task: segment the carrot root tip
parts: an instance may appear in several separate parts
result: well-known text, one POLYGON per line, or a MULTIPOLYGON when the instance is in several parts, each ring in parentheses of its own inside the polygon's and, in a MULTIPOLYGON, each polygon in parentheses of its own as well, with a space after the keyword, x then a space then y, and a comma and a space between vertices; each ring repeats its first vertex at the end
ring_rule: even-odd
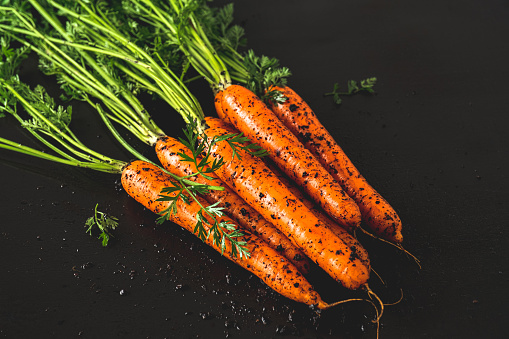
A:
POLYGON ((371 321, 378 324, 383 314, 384 310, 384 304, 377 294, 372 291, 368 285, 369 284, 365 284, 364 287, 366 290, 370 299, 372 300, 374 299, 379 306, 380 304, 380 311, 375 305, 375 303, 373 303, 374 308, 375 306, 376 314, 376 319, 371 321))
POLYGON ((399 243, 395 243, 379 237, 367 231, 361 227, 358 227, 363 233, 372 237, 373 238, 386 243, 397 248, 404 253, 412 258, 418 266, 420 270, 423 267, 420 265, 420 261, 417 257, 407 250, 399 243))

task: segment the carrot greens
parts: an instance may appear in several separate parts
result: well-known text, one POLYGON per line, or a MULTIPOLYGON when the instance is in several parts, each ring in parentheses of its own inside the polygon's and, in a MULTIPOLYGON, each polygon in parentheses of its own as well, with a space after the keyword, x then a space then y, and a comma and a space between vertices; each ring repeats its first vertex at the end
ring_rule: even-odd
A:
POLYGON ((96 204, 94 211, 94 216, 88 218, 85 223, 85 227, 87 228, 86 232, 92 236, 93 229, 97 228, 101 232, 98 237, 98 239, 102 240, 102 246, 105 247, 108 245, 109 240, 112 235, 112 230, 116 229, 118 225, 118 218, 110 215, 103 212, 98 211, 98 204, 96 204))
MULTIPOLYGON (((115 60, 106 58, 119 51, 105 49, 111 53, 102 53, 100 48, 87 44, 75 42, 56 19, 40 5, 37 9, 44 18, 53 25, 53 31, 41 31, 27 12, 20 12, 14 7, 1 7, 0 30, 5 33, 6 39, 15 39, 27 50, 35 51, 40 57, 42 70, 47 74, 56 75, 66 93, 67 97, 86 101, 94 107, 117 140, 137 158, 148 160, 125 141, 113 126, 112 121, 123 126, 149 145, 153 145, 164 133, 157 127, 131 89, 121 77, 122 69, 114 66, 115 60), (50 36, 60 31, 61 37, 57 38, 50 36), (102 107, 96 100, 100 101, 108 110, 104 111, 102 107), (11 26, 5 25, 9 18, 11 26)), ((48 154, 2 139, 0 147, 21 152, 66 164, 90 168, 112 173, 120 173, 125 163, 104 156, 86 147, 77 139, 69 128, 71 111, 54 105, 54 101, 46 94, 43 88, 39 86, 32 90, 15 76, 7 77, 14 73, 12 65, 15 60, 22 60, 21 54, 12 49, 3 47, 2 65, 4 76, 1 80, 2 107, 0 113, 10 113, 41 142, 55 152, 58 156, 48 154), (33 119, 24 121, 16 111, 16 102, 21 102, 33 119)), ((168 173, 178 185, 184 188, 193 201, 198 201, 197 196, 207 190, 219 190, 223 188, 216 186, 198 187, 190 181, 168 173)), ((212 233, 215 241, 224 250, 226 241, 217 235, 219 229, 230 231, 234 226, 217 223, 217 209, 206 209, 202 206, 201 213, 206 213, 212 221, 212 233)), ((231 236, 223 235, 232 243, 232 251, 242 256, 249 255, 243 242, 234 239, 242 234, 237 231, 231 231, 231 236)), ((188 89, 180 89, 180 96, 199 107, 194 97, 183 94, 188 89)), ((127 62, 126 65, 134 65, 133 70, 138 71, 148 69, 143 65, 127 62)), ((185 101, 178 98, 172 102, 181 104, 180 108, 184 109, 185 101)), ((197 232, 204 232, 202 220, 196 227, 197 232)), ((133 60, 125 50, 121 60, 133 60)), ((68 24, 67 28, 73 31, 75 26, 68 24)), ((201 113, 201 108, 188 112, 201 113)), ((161 191, 161 199, 167 195, 161 191)), ((147 79, 161 79, 154 76, 147 79)), ((184 116, 188 117, 187 113, 181 112, 184 116)))
POLYGON ((360 81, 359 84, 356 80, 351 80, 347 82, 347 92, 341 92, 339 88, 339 84, 337 83, 334 84, 332 92, 326 93, 325 92, 324 96, 333 96, 333 99, 336 104, 339 105, 343 102, 341 96, 346 96, 353 95, 357 93, 362 91, 370 93, 375 93, 373 88, 376 84, 377 78, 372 77, 360 81))

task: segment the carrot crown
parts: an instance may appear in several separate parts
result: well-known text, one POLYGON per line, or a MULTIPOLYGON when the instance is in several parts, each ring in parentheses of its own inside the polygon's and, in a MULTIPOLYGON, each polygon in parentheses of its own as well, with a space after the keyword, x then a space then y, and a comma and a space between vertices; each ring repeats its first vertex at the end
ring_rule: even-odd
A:
MULTIPOLYGON (((170 0, 165 2, 157 0, 132 0, 134 1, 124 2, 123 7, 125 12, 130 14, 133 20, 139 20, 150 25, 152 31, 158 32, 159 36, 163 38, 167 43, 178 47, 195 70, 199 73, 201 77, 205 78, 215 92, 220 91, 227 87, 231 84, 231 77, 224 61, 218 56, 203 27, 202 23, 198 18, 196 12, 203 9, 202 1, 190 0, 170 0)), ((148 42, 155 48, 159 42, 156 41, 148 42)))

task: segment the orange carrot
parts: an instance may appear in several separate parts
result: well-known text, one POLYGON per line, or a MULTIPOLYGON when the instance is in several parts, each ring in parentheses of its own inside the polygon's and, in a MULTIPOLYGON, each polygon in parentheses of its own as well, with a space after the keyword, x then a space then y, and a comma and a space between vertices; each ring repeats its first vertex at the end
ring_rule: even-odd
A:
POLYGON ((189 177, 189 179, 204 185, 215 186, 222 186, 225 190, 212 190, 207 194, 203 196, 210 204, 219 202, 229 216, 238 222, 240 226, 252 232, 290 260, 303 274, 308 274, 310 267, 310 262, 303 252, 296 247, 289 239, 270 223, 266 220, 240 197, 227 186, 213 173, 207 173, 208 179, 200 175, 196 176, 189 176, 197 171, 196 166, 192 163, 183 161, 178 153, 184 153, 191 157, 191 153, 188 148, 176 139, 169 137, 164 137, 159 139, 155 147, 158 158, 165 169, 178 176, 183 177, 189 177))
POLYGON ((365 179, 326 129, 320 122, 307 103, 296 93, 288 87, 275 87, 287 98, 286 102, 271 105, 272 110, 278 117, 316 157, 321 163, 341 185, 348 195, 354 199, 359 206, 363 219, 373 232, 384 239, 400 244, 403 240, 401 220, 393 208, 365 179))
MULTIPOLYGON (((289 178, 284 175, 273 163, 266 162, 266 164, 269 168, 276 176, 295 196, 300 201, 317 217, 333 231, 334 233, 339 234, 343 231, 336 229, 340 228, 346 228, 339 225, 334 221, 317 206, 314 202, 310 201, 300 189, 291 182, 289 178)), ((355 230, 351 228, 346 231, 352 231, 355 230)))
POLYGON ((219 118, 207 116, 206 118, 205 116, 205 121, 209 129, 210 128, 221 128, 226 130, 231 133, 237 134, 240 133, 237 129, 223 118, 219 118))
POLYGON ((345 193, 341 187, 325 169, 321 166, 317 160, 279 120, 275 114, 252 92, 242 86, 232 85, 223 90, 216 101, 216 107, 223 111, 218 116, 224 116, 226 120, 234 126, 253 142, 258 144, 269 153, 270 158, 289 176, 300 186, 330 215, 340 224, 349 227, 358 227, 361 221, 361 215, 358 207, 352 199, 345 193))
MULTIPOLYGON (((222 157, 226 162, 215 173, 231 188, 266 219, 270 221, 281 231, 311 259, 315 262, 337 281, 347 288, 354 289, 364 286, 369 277, 370 264, 367 252, 347 231, 342 230, 342 237, 337 236, 329 229, 300 202, 275 176, 265 165, 261 159, 253 156, 243 150, 237 150, 243 159, 234 158, 232 149, 226 140, 212 144, 212 155, 217 158, 222 157)), ((208 128, 204 131, 208 138, 230 134, 226 130, 218 128, 208 128)))
MULTIPOLYGON (((326 304, 311 285, 302 275, 295 266, 257 237, 245 230, 243 240, 246 241, 250 256, 242 258, 231 256, 231 244, 226 242, 227 248, 224 252, 224 256, 256 275, 270 287, 282 295, 295 301, 311 305, 315 305, 320 309, 326 309, 336 304, 326 304)), ((128 164, 122 172, 122 184, 127 193, 147 208, 158 214, 165 210, 171 202, 165 201, 158 201, 159 195, 163 188, 173 185, 168 175, 152 164, 142 161, 135 161, 128 164)), ((172 214, 169 220, 192 232, 197 221, 196 217, 201 207, 193 200, 188 204, 179 199, 177 210, 178 214, 172 214)), ((216 245, 210 237, 205 242, 220 253, 222 249, 216 245)), ((220 219, 233 223, 228 217, 224 216, 220 219)), ((203 200, 202 204, 207 205, 203 200)))
MULTIPOLYGON (((300 189, 291 182, 274 164, 274 163, 269 160, 265 161, 265 163, 267 166, 276 176, 290 191, 298 199, 314 214, 321 220, 333 231, 340 227, 339 225, 324 213, 321 209, 316 206, 316 204, 309 200, 300 189)), ((205 119, 206 123, 210 128, 214 128, 218 127, 227 130, 228 132, 237 134, 239 131, 235 129, 232 125, 219 118, 211 117, 206 117, 205 119)), ((353 231, 353 228, 349 228, 348 231, 353 231)))
MULTIPOLYGON (((215 108, 218 115, 220 119, 221 119, 224 121, 229 123, 228 119, 223 111, 222 103, 223 97, 223 91, 219 91, 215 96, 214 101, 215 108)), ((207 117, 204 118, 207 119, 207 117)))

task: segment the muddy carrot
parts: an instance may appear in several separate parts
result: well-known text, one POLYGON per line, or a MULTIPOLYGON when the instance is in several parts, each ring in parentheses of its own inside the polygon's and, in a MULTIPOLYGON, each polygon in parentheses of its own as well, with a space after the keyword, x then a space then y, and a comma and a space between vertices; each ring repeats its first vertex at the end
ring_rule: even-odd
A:
POLYGON ((244 87, 236 85, 231 85, 222 91, 220 99, 220 106, 227 121, 249 138, 253 142, 258 144, 268 152, 270 157, 277 165, 283 171, 302 188, 338 223, 348 228, 360 226, 361 216, 359 209, 353 200, 347 195, 336 181, 320 164, 317 160, 288 129, 284 126, 273 112, 253 93, 244 87))
POLYGON ((303 274, 308 274, 310 267, 309 259, 283 234, 243 200, 227 186, 213 173, 207 173, 207 178, 200 175, 193 175, 198 172, 195 165, 190 162, 184 162, 179 154, 186 154, 191 157, 189 150, 179 141, 171 137, 164 137, 159 139, 155 147, 158 158, 164 168, 172 173, 181 177, 185 177, 201 184, 211 186, 222 186, 225 190, 212 190, 203 196, 210 204, 219 203, 219 206, 224 208, 226 213, 238 222, 240 226, 258 236, 272 247, 289 259, 303 274))
MULTIPOLYGON (((246 258, 233 257, 229 254, 231 245, 227 243, 227 249, 224 253, 227 258, 259 277, 270 287, 280 294, 292 300, 310 305, 315 305, 320 309, 325 309, 333 306, 324 302, 310 284, 302 275, 294 265, 260 239, 249 232, 245 231, 241 240, 245 241, 250 256, 246 258)), ((148 163, 140 161, 134 161, 124 168, 122 175, 122 184, 127 193, 144 206, 155 213, 159 214, 168 207, 168 201, 159 201, 158 199, 163 188, 173 185, 167 175, 163 171, 148 163)), ((179 225, 185 229, 193 233, 193 228, 197 221, 196 216, 201 207, 192 200, 189 204, 179 199, 178 208, 178 214, 171 215, 169 220, 179 225)), ((209 237, 205 242, 218 251, 223 251, 209 237)), ((230 223, 234 222, 224 215, 221 220, 230 223)), ((207 204, 203 200, 202 204, 207 204)))
POLYGON ((294 91, 288 87, 283 88, 276 88, 288 99, 283 103, 276 103, 271 105, 272 110, 285 125, 289 128, 341 185, 348 195, 354 199, 359 207, 364 221, 375 234, 387 240, 400 244, 403 240, 401 219, 392 207, 366 180, 324 126, 320 122, 307 103, 294 91))
MULTIPOLYGON (((275 166, 273 162, 265 158, 264 161, 267 166, 276 176, 290 191, 298 199, 314 214, 328 226, 331 230, 335 231, 335 229, 341 227, 317 206, 314 202, 310 201, 298 187, 275 166)), ((219 118, 211 117, 206 117, 205 120, 209 128, 221 128, 226 130, 231 133, 239 133, 232 125, 219 118)), ((355 229, 351 228, 347 231, 352 231, 355 229)))
MULTIPOLYGON (((370 265, 367 252, 347 231, 343 230, 341 238, 332 232, 293 195, 275 176, 265 165, 261 159, 239 149, 242 159, 234 158, 231 148, 225 140, 212 146, 213 156, 227 160, 226 164, 220 167, 215 173, 231 188, 263 216, 269 220, 308 256, 336 280, 349 289, 355 289, 364 286, 369 277, 370 265)), ((209 139, 215 136, 228 134, 228 131, 217 128, 209 128, 204 131, 209 139)))

